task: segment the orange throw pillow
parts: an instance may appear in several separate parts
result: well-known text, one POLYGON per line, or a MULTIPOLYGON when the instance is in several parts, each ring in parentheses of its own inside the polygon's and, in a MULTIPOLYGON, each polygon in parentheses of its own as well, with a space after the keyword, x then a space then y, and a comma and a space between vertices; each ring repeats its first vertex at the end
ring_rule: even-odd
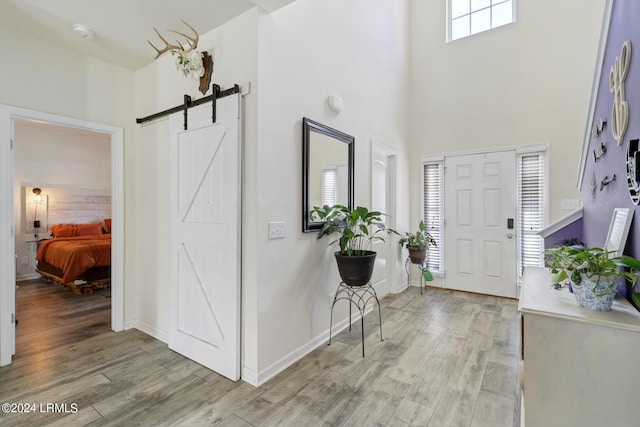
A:
POLYGON ((102 229, 99 223, 93 224, 76 224, 75 226, 76 236, 97 235, 102 234, 102 229))
POLYGON ((52 237, 56 238, 61 237, 72 237, 74 234, 74 229, 73 225, 69 224, 57 224, 51 226, 51 233, 52 237))

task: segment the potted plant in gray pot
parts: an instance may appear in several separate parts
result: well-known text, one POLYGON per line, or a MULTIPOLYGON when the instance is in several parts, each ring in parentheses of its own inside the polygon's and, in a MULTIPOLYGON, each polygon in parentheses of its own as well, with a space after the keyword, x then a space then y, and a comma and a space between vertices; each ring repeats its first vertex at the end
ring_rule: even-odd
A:
POLYGON ((335 234, 338 238, 328 244, 338 243, 340 249, 334 253, 340 275, 344 283, 351 286, 362 286, 368 283, 372 275, 377 253, 371 250, 371 243, 376 240, 384 240, 383 234, 390 233, 399 234, 394 230, 385 227, 382 218, 385 214, 377 211, 370 211, 365 207, 359 206, 354 209, 350 209, 343 205, 326 206, 313 208, 311 216, 325 222, 319 232, 318 239, 335 234))
MULTIPOLYGON (((559 283, 569 278, 573 292, 580 307, 600 311, 606 311, 610 310, 616 294, 617 282, 621 276, 634 285, 640 274, 640 261, 629 256, 612 256, 616 251, 607 251, 598 247, 587 247, 579 245, 571 246, 557 246, 545 251, 545 258, 554 275, 554 282, 559 283)), ((634 293, 634 302, 637 297, 634 293)))

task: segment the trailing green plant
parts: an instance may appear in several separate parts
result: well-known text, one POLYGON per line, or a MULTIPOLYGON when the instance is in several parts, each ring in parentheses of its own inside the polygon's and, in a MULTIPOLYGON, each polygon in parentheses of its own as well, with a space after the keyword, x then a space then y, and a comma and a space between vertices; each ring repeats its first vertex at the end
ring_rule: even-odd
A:
POLYGON ((433 275, 431 271, 426 267, 423 267, 421 270, 423 276, 426 282, 427 281, 433 281, 433 275))
POLYGON ((409 248, 422 249, 426 248, 429 246, 437 246, 437 242, 429 232, 425 230, 425 226, 423 220, 421 220, 418 227, 418 231, 414 233, 409 232, 405 232, 405 235, 398 242, 401 246, 405 246, 408 250, 409 248))
POLYGON ((318 233, 318 239, 335 234, 339 237, 328 244, 339 243, 340 253, 347 256, 362 256, 370 249, 372 241, 385 241, 381 234, 398 234, 395 230, 386 227, 382 220, 384 213, 376 211, 370 211, 365 207, 359 206, 354 209, 350 209, 343 205, 337 205, 331 206, 325 205, 321 207, 314 207, 311 213, 312 219, 316 218, 325 222, 318 233))
MULTIPOLYGON (((601 282, 603 278, 613 278, 623 277, 633 285, 637 282, 640 271, 640 261, 632 257, 624 255, 620 256, 612 256, 615 252, 596 247, 587 247, 578 245, 570 246, 557 246, 545 251, 545 259, 554 275, 554 282, 561 282, 569 278, 575 285, 580 285, 583 275, 597 284, 601 282)), ((614 280, 603 293, 598 291, 597 295, 604 295, 610 293, 615 289, 616 284, 614 280)))
POLYGON ((577 238, 576 237, 573 237, 569 238, 564 238, 559 244, 559 246, 576 246, 574 245, 584 246, 584 243, 577 238))
MULTIPOLYGON (((425 230, 424 220, 421 220, 419 224, 418 229, 415 233, 405 232, 404 236, 400 239, 398 243, 408 249, 415 250, 423 250, 431 246, 437 246, 437 242, 429 232, 425 230)), ((433 273, 426 267, 421 267, 421 271, 425 281, 433 281, 433 273)))

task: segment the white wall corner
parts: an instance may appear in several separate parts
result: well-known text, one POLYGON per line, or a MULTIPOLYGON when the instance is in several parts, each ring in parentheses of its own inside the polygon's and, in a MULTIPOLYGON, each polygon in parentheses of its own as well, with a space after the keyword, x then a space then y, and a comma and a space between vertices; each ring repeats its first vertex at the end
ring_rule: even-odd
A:
POLYGON ((260 385, 259 380, 259 376, 257 372, 256 371, 245 366, 242 366, 241 371, 241 379, 245 382, 255 387, 257 387, 260 385))
POLYGON ((163 342, 168 344, 168 333, 138 320, 133 321, 125 323, 125 329, 129 329, 134 328, 163 342))
MULTIPOLYGON (((329 338, 329 328, 319 335, 305 344, 299 347, 265 369, 257 373, 254 371, 243 366, 241 376, 244 381, 256 387, 259 387, 316 349, 323 345, 327 345, 329 338)), ((346 318, 338 323, 333 325, 332 339, 349 326, 348 318, 346 318)), ((351 324, 357 323, 360 319, 359 313, 354 313, 351 324)), ((365 310, 365 315, 372 311, 374 307, 371 305, 365 310)))
POLYGON ((250 2, 260 7, 269 13, 271 13, 295 1, 296 0, 250 0, 250 2))

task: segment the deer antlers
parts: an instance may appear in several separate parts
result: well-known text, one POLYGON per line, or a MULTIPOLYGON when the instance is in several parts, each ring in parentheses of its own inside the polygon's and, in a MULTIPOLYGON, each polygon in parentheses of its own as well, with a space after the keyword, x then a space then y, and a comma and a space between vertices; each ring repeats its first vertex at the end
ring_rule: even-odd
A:
POLYGON ((199 36, 196 30, 183 20, 181 22, 191 29, 195 35, 195 37, 191 37, 181 32, 174 30, 165 30, 177 34, 183 37, 189 41, 188 48, 186 48, 178 41, 176 41, 177 45, 173 45, 168 42, 160 33, 155 27, 152 27, 161 40, 164 42, 165 46, 163 49, 159 49, 153 45, 149 40, 148 42, 153 48, 157 53, 154 59, 156 59, 166 52, 179 52, 186 53, 196 49, 199 40, 199 36))

